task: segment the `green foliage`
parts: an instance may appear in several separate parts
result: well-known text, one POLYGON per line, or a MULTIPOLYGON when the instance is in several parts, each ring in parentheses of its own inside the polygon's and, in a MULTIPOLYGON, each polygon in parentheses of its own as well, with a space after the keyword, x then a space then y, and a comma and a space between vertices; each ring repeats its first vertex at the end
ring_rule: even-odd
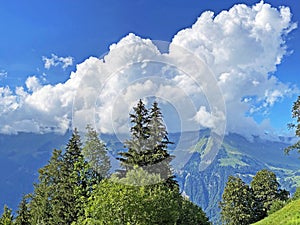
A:
POLYGON ((89 202, 85 213, 86 217, 81 219, 77 224, 89 224, 93 225, 100 224, 139 224, 144 225, 151 224, 175 224, 176 221, 179 215, 179 208, 180 195, 175 191, 170 190, 166 186, 159 183, 153 185, 148 182, 152 180, 156 181, 160 180, 159 175, 151 175, 141 169, 131 170, 125 177, 120 179, 114 176, 110 179, 106 179, 99 184, 89 202), (134 180, 136 185, 128 184, 128 183, 134 180), (140 180, 136 178, 144 178, 140 180))
POLYGON ((83 154, 92 168, 98 173, 101 178, 105 178, 109 175, 109 171, 111 166, 109 157, 107 154, 107 150, 105 144, 99 139, 99 135, 89 124, 86 129, 87 133, 85 139, 85 143, 83 149, 83 154))
POLYGON ((288 202, 280 200, 276 200, 274 201, 273 201, 271 206, 270 207, 270 208, 267 213, 269 215, 270 215, 274 213, 284 207, 287 203, 288 202))
POLYGON ((264 219, 254 224, 257 225, 273 225, 278 224, 291 225, 295 225, 300 224, 300 209, 299 211, 300 205, 300 199, 299 199, 292 201, 285 206, 281 209, 270 215, 264 219))
POLYGON ((13 219, 12 210, 10 209, 5 205, 4 207, 2 216, 0 218, 0 225, 13 225, 14 223, 13 224, 13 219))
POLYGON ((82 153, 82 146, 79 134, 75 128, 75 130, 67 145, 64 153, 59 150, 54 150, 53 154, 48 164, 43 168, 39 170, 39 183, 35 184, 35 188, 33 194, 31 194, 31 200, 29 204, 30 213, 31 217, 30 222, 33 224, 70 224, 83 214, 84 210, 84 206, 92 191, 92 186, 99 181, 96 176, 90 165, 86 162, 82 153))
POLYGON ((288 200, 289 192, 279 189, 279 183, 277 182, 276 175, 271 171, 264 169, 258 172, 252 179, 250 187, 243 182, 239 177, 230 176, 227 183, 222 197, 223 199, 220 205, 221 209, 221 213, 223 224, 247 224, 255 222, 260 220, 264 218, 269 214, 273 213, 284 206, 288 200))
POLYGON ((28 196, 23 196, 23 197, 19 205, 17 212, 17 216, 15 221, 15 225, 30 225, 30 213, 28 208, 27 197, 28 196))
POLYGON ((146 150, 148 134, 149 133, 147 125, 149 121, 148 111, 145 106, 141 99, 137 105, 134 109, 133 107, 134 113, 130 114, 130 120, 133 125, 130 130, 131 132, 131 139, 126 141, 125 142, 125 147, 129 150, 126 152, 121 152, 120 154, 121 158, 117 158, 121 161, 121 165, 127 170, 133 169, 136 165, 141 167, 146 165, 144 154, 143 154, 146 150))
POLYGON ((169 144, 174 144, 168 140, 168 133, 164 124, 162 114, 158 106, 157 102, 154 102, 151 109, 149 116, 149 121, 148 126, 149 136, 147 140, 147 152, 145 153, 148 158, 147 160, 150 167, 146 169, 151 173, 159 173, 162 179, 168 179, 172 177, 172 172, 169 165, 173 158, 168 152, 167 148, 169 144))
POLYGON ((295 200, 300 199, 300 187, 297 187, 295 192, 293 196, 292 195, 292 200, 295 200))
POLYGON ((39 170, 39 183, 34 184, 34 192, 28 196, 30 196, 30 201, 29 205, 30 215, 31 216, 30 221, 33 224, 54 224, 53 220, 53 205, 55 204, 54 195, 56 192, 56 188, 59 183, 60 179, 60 169, 62 165, 62 150, 54 150, 48 164, 39 170))
POLYGON ((288 198, 288 192, 283 190, 279 190, 279 184, 276 177, 275 173, 266 169, 261 170, 257 172, 257 173, 253 178, 251 185, 254 194, 255 200, 258 204, 258 207, 256 211, 259 220, 267 216, 267 214, 270 209, 272 204, 276 201, 286 201, 288 198))
POLYGON ((160 174, 161 178, 168 181, 166 182, 172 186, 176 186, 176 183, 173 178, 172 172, 169 165, 172 159, 167 149, 168 145, 172 143, 168 140, 168 134, 166 130, 158 104, 154 102, 150 111, 145 107, 145 106, 141 99, 133 109, 134 113, 130 115, 132 125, 131 130, 131 139, 125 142, 125 146, 129 151, 119 153, 121 157, 117 159, 121 160, 121 165, 128 171, 129 171, 137 166, 141 167, 151 173, 155 173, 160 174))
POLYGON ((196 224, 209 224, 208 219, 200 208, 182 197, 177 190, 170 189, 163 184, 159 174, 150 174, 141 168, 137 168, 129 171, 123 179, 113 175, 110 179, 105 179, 99 184, 91 197, 85 210, 85 216, 80 219, 77 224, 87 224, 91 225, 104 224, 131 224, 150 225, 155 224, 162 225, 185 224, 183 225, 196 224))
POLYGON ((255 215, 253 208, 254 203, 254 199, 253 194, 249 186, 242 181, 239 177, 229 176, 224 192, 222 196, 222 201, 220 202, 221 212, 221 217, 223 224, 234 225, 247 225, 254 221, 255 215))
POLYGON ((185 198, 182 198, 182 202, 180 212, 179 219, 177 222, 178 225, 209 225, 211 224, 202 209, 198 206, 193 203, 189 200, 185 198))
MULTIPOLYGON (((298 137, 300 137, 300 96, 298 96, 297 100, 293 103, 292 112, 292 118, 296 119, 296 124, 294 123, 287 124, 290 129, 295 129, 295 135, 298 137)), ((298 150, 299 154, 300 152, 300 141, 297 141, 296 143, 284 149, 287 154, 292 150, 298 150)))
MULTIPOLYGON (((125 176, 118 176, 114 174, 108 179, 110 164, 109 158, 106 154, 106 147, 100 140, 96 131, 89 126, 84 147, 82 147, 80 137, 76 129, 73 133, 64 151, 55 150, 47 165, 39 170, 39 182, 34 185, 34 192, 28 195, 29 201, 24 197, 19 206, 16 224, 22 225, 33 224, 57 225, 92 224, 128 224, 144 225, 151 224, 171 225, 176 224, 180 225, 201 224, 205 225, 210 224, 202 209, 180 195, 178 185, 174 182, 171 186, 173 180, 169 164, 171 160, 167 147, 170 143, 167 137, 167 132, 162 120, 162 116, 156 102, 154 103, 149 115, 141 100, 135 110, 136 114, 130 115, 134 124, 132 128, 132 139, 126 142, 129 150, 122 154, 122 164, 126 170, 125 176)), ((12 218, 10 210, 6 209, 3 218, 12 218)))

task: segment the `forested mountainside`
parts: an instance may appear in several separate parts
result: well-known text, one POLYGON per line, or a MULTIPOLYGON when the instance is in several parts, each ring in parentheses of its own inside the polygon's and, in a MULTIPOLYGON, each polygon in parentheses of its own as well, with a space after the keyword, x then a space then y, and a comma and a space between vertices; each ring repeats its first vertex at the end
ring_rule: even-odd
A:
MULTIPOLYGON (((251 142, 239 134, 230 134, 225 137, 217 155, 210 165, 204 171, 200 167, 201 159, 203 159, 203 152, 209 151, 210 132, 206 130, 202 130, 196 135, 192 132, 186 134, 184 140, 180 139, 181 133, 170 134, 168 138, 176 144, 170 146, 170 151, 176 154, 176 145, 181 140, 181 148, 185 148, 189 150, 189 156, 179 168, 175 164, 177 179, 183 192, 194 202, 203 208, 212 221, 217 222, 219 219, 219 209, 218 204, 221 198, 228 176, 239 174, 247 183, 256 172, 264 168, 267 168, 275 172, 282 187, 292 192, 299 183, 300 173, 300 167, 297 155, 293 154, 288 156, 284 154, 283 149, 288 145, 284 142, 263 140, 256 136, 251 142)), ((48 134, 40 134, 22 133, 18 135, 0 135, 1 172, 0 177, 1 186, 0 195, 1 205, 6 204, 15 210, 23 194, 31 192, 33 188, 32 183, 37 180, 38 169, 46 164, 49 159, 54 148, 60 148, 66 144, 71 132, 64 135, 48 134)), ((108 135, 104 135, 100 137, 106 142, 112 156, 115 156, 116 152, 123 149, 123 144, 119 142, 115 136, 108 135)))

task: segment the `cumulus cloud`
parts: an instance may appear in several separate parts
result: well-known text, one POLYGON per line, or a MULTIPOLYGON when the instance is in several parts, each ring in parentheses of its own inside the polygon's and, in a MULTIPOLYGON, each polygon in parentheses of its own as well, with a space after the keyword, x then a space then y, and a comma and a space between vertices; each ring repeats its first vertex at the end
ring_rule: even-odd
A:
MULTIPOLYGON (((168 53, 161 53, 156 45, 150 39, 144 39, 133 34, 128 35, 115 44, 111 45, 108 53, 102 58, 91 57, 76 66, 76 72, 72 72, 68 81, 54 85, 41 85, 38 78, 34 76, 27 78, 25 89, 20 87, 14 91, 7 87, 0 88, 0 120, 2 133, 11 133, 21 131, 44 132, 64 132, 72 125, 83 129, 87 123, 93 124, 101 133, 125 133, 129 131, 128 114, 140 97, 150 104, 155 98, 159 101, 166 120, 175 131, 184 130, 196 130, 202 128, 209 128, 217 133, 228 132, 236 132, 244 134, 262 134, 267 129, 271 129, 269 122, 266 120, 259 124, 253 118, 254 113, 264 113, 280 100, 294 92, 293 88, 277 79, 275 75, 277 65, 281 63, 283 57, 287 54, 286 37, 296 26, 291 20, 290 10, 286 7, 274 8, 267 4, 261 2, 253 6, 247 6, 243 4, 235 5, 229 10, 216 15, 212 12, 203 12, 191 28, 184 29, 176 34, 170 44, 168 53)), ((73 64, 73 59, 69 57, 63 58, 52 54, 51 58, 43 57, 46 69, 59 65, 65 68, 73 64)))
POLYGON ((46 69, 50 69, 52 67, 60 66, 64 69, 66 69, 68 67, 73 65, 73 58, 69 56, 67 57, 58 57, 57 55, 53 54, 52 53, 50 58, 49 58, 45 56, 42 57, 42 59, 44 62, 44 66, 46 69))

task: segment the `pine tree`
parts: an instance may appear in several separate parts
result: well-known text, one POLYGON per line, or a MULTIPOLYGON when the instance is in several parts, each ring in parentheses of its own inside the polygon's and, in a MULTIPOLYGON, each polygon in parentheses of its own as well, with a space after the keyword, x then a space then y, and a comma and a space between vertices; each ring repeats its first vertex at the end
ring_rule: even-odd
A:
POLYGON ((77 220, 77 219, 83 212, 85 203, 90 196, 92 191, 92 186, 100 180, 95 179, 94 172, 87 162, 84 159, 80 137, 76 129, 75 129, 67 145, 64 154, 59 150, 54 150, 53 155, 48 164, 43 168, 39 170, 39 183, 35 185, 35 188, 30 201, 29 206, 32 224, 44 224, 51 225, 62 224, 67 225, 77 220))
POLYGON ((125 146, 128 150, 127 152, 123 152, 119 153, 122 158, 118 158, 121 162, 121 166, 125 168, 126 170, 130 170, 137 166, 142 167, 146 165, 145 152, 147 148, 147 140, 149 136, 148 126, 149 120, 148 111, 145 106, 141 99, 140 99, 136 107, 133 107, 134 113, 130 114, 130 118, 133 125, 130 130, 131 132, 131 139, 125 142, 125 146))
POLYGON ((147 163, 151 167, 147 170, 151 173, 159 173, 162 179, 168 179, 172 183, 174 183, 172 172, 170 167, 170 163, 173 158, 169 153, 167 148, 169 144, 174 144, 168 140, 168 133, 165 125, 163 121, 163 117, 157 102, 154 102, 150 111, 148 127, 149 136, 147 140, 147 150, 146 154, 148 157, 147 163))
POLYGON ((82 152, 82 144, 77 130, 75 129, 66 147, 66 151, 63 155, 63 162, 60 171, 60 179, 53 197, 53 216, 54 220, 61 224, 70 224, 74 221, 76 221, 82 210, 83 198, 81 197, 88 197, 88 181, 85 177, 86 170, 87 164, 84 160, 82 152))
POLYGON ((34 184, 34 192, 28 196, 30 200, 28 205, 30 212, 30 224, 58 224, 53 219, 53 206, 55 203, 53 198, 56 192, 59 188, 60 176, 61 178, 60 172, 62 165, 62 151, 54 149, 52 156, 47 165, 40 169, 39 170, 39 183, 34 184))
POLYGON ((167 184, 173 188, 178 185, 175 180, 170 167, 170 163, 173 157, 169 154, 167 149, 169 144, 173 143, 168 140, 168 133, 164 124, 162 114, 158 106, 157 102, 154 102, 150 111, 150 113, 143 103, 141 99, 133 109, 134 113, 130 114, 131 122, 133 125, 131 128, 131 139, 125 142, 125 146, 129 150, 126 152, 121 152, 120 155, 124 158, 117 158, 121 161, 121 165, 128 171, 136 167, 141 167, 150 173, 155 173, 160 174, 161 178, 167 181, 167 184))
POLYGON ((16 220, 15 221, 15 225, 30 225, 30 221, 29 223, 30 217, 30 213, 28 207, 27 198, 28 198, 27 196, 23 196, 21 201, 18 207, 16 220))
POLYGON ((91 168, 96 171, 100 178, 104 178, 108 176, 109 175, 109 171, 111 167, 109 156, 107 154, 107 149, 105 145, 99 138, 99 135, 89 124, 86 129, 87 131, 85 143, 83 149, 83 154, 87 160, 90 165, 91 168))
POLYGON ((13 219, 12 210, 10 209, 5 205, 4 207, 2 216, 0 218, 0 225, 12 225, 14 224, 13 219))

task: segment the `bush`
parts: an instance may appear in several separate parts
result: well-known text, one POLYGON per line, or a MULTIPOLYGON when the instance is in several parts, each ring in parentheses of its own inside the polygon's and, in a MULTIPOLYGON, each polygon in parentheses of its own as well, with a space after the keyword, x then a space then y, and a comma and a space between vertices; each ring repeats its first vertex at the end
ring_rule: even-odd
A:
POLYGON ((287 202, 285 201, 279 200, 275 200, 272 204, 268 212, 268 215, 270 215, 277 211, 281 209, 285 206, 287 202))
POLYGON ((293 196, 292 199, 293 200, 295 200, 300 199, 300 188, 299 186, 296 190, 296 191, 293 196))

